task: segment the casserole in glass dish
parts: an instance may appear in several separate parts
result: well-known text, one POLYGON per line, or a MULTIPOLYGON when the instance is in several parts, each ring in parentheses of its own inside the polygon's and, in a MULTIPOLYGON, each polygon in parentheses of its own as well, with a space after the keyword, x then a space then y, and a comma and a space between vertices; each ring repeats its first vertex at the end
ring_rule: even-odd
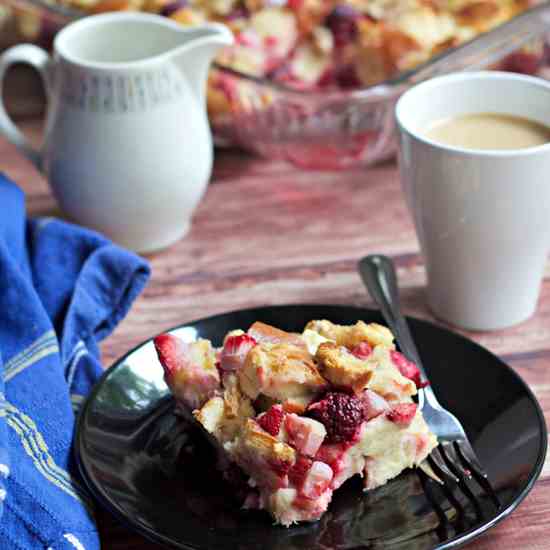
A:
POLYGON ((1 0, 11 11, 19 39, 47 46, 60 27, 87 13, 126 9, 151 11, 169 17, 185 25, 196 24, 208 19, 225 22, 236 35, 236 44, 219 56, 210 73, 208 91, 208 111, 217 144, 238 146, 271 158, 281 158, 308 168, 331 169, 367 165, 390 156, 394 150, 393 107, 400 94, 413 83, 443 72, 488 66, 539 75, 546 62, 545 25, 542 16, 547 4, 535 5, 531 0, 53 0, 1 0), (494 40, 495 33, 500 33, 500 40, 494 40))

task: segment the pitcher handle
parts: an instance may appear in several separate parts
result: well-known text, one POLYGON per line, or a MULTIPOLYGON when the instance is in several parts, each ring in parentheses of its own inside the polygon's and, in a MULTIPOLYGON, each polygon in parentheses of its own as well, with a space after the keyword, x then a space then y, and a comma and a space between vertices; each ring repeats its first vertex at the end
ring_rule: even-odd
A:
POLYGON ((0 133, 10 142, 14 145, 41 171, 42 165, 42 153, 31 145, 26 138, 16 126, 9 116, 4 105, 1 92, 3 88, 6 73, 11 66, 18 63, 25 63, 30 65, 36 69, 40 74, 45 88, 47 98, 49 98, 50 88, 48 69, 50 62, 50 56, 46 51, 36 46, 29 44, 24 44, 12 47, 5 51, 0 57, 0 133))

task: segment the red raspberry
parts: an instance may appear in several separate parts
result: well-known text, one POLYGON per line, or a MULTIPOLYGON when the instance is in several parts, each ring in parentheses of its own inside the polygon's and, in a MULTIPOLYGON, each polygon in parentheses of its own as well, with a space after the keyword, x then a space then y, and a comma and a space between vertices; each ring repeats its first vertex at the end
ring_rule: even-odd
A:
POLYGON ((325 21, 326 25, 332 32, 336 46, 344 46, 354 40, 357 34, 357 20, 360 16, 360 14, 356 9, 349 5, 345 4, 341 4, 336 6, 328 16, 325 21))
POLYGON ((274 437, 278 435, 283 421, 284 415, 285 414, 281 405, 273 405, 267 412, 260 416, 257 420, 259 425, 266 431, 274 437))
POLYGON ((361 86, 361 81, 354 66, 352 65, 345 65, 339 69, 336 74, 336 79, 340 87, 344 89, 350 89, 357 88, 361 86))
POLYGON ((327 432, 327 441, 336 443, 339 442, 350 441, 354 439, 358 429, 364 419, 362 402, 355 396, 339 392, 331 392, 326 394, 323 399, 309 406, 307 410, 310 416, 319 421, 324 425, 327 432))
POLYGON ((351 351, 352 354, 359 359, 363 360, 367 358, 371 353, 372 351, 372 347, 366 342, 361 342, 361 343, 354 347, 351 351))
POLYGON ((306 477, 306 476, 312 465, 313 461, 309 458, 303 455, 299 455, 295 463, 288 472, 288 476, 289 482, 293 484, 297 488, 301 487, 306 477))
POLYGON ((392 422, 402 427, 408 427, 412 421, 416 413, 417 407, 416 403, 402 403, 394 406, 391 410, 386 413, 386 417, 392 422))
POLYGON ((407 378, 413 381, 419 389, 424 387, 430 383, 425 381, 421 381, 420 372, 417 366, 411 361, 407 359, 404 355, 399 352, 395 351, 390 351, 390 356, 393 363, 399 370, 402 375, 407 378))

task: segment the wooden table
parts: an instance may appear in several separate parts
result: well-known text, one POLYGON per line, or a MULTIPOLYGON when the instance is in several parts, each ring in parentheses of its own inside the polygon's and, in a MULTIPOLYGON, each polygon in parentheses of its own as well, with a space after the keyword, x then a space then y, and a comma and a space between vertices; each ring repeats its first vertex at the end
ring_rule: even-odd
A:
MULTIPOLYGON (((179 323, 213 314, 256 305, 292 303, 332 303, 372 306, 356 272, 356 263, 362 255, 376 252, 391 255, 396 262, 405 313, 431 319, 424 300, 425 274, 416 239, 399 187, 397 170, 393 164, 341 173, 315 173, 300 171, 284 163, 266 161, 235 152, 217 153, 212 184, 198 210, 190 234, 170 249, 151 256, 152 276, 150 283, 127 317, 102 346, 104 365, 147 337, 179 323)), ((533 318, 514 328, 490 333, 468 333, 470 337, 505 359, 528 382, 540 401, 548 422, 550 417, 550 269, 548 265, 538 311, 533 318)), ((467 548, 481 550, 541 550, 550 548, 550 468, 547 461, 543 475, 530 495, 512 516, 467 548)), ((5 142, 0 140, 0 168, 21 185, 27 193, 28 209, 31 214, 50 214, 55 211, 55 203, 43 178, 5 142)), ((126 549, 145 550, 156 546, 129 532, 102 513, 99 518, 104 550, 126 549)), ((29 120, 22 126, 37 141, 40 130, 38 123, 29 120)))

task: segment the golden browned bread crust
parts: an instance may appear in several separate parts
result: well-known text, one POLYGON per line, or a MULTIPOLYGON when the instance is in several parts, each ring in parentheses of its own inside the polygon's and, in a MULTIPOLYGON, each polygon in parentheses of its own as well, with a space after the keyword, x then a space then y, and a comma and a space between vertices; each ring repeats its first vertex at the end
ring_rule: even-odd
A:
POLYGON ((306 348, 284 343, 271 345, 266 343, 257 345, 248 353, 243 368, 239 370, 238 377, 241 389, 250 399, 255 399, 262 394, 276 402, 284 403, 288 400, 313 396, 327 386, 326 382, 320 374, 311 356, 306 348))
POLYGON ((241 429, 246 420, 254 416, 255 412, 249 398, 244 395, 241 391, 235 374, 232 373, 224 375, 223 382, 224 389, 223 396, 216 396, 212 398, 200 409, 193 412, 195 419, 210 433, 223 443, 232 440, 241 429))
POLYGON ((396 402, 405 401, 418 392, 415 383, 401 374, 398 369, 393 363, 390 356, 390 350, 381 346, 376 346, 368 360, 375 363, 376 367, 373 371, 373 376, 369 383, 368 387, 383 397, 390 402, 396 402))
POLYGON ((315 320, 309 322, 306 326, 306 330, 312 330, 318 333, 322 336, 334 342, 338 345, 352 349, 361 343, 366 342, 373 347, 379 345, 383 345, 394 350, 393 336, 390 330, 386 327, 376 323, 370 323, 368 324, 363 321, 359 321, 354 325, 341 325, 335 324, 327 320, 315 320))
POLYGON ((262 322, 257 321, 251 325, 247 332, 248 335, 254 338, 261 343, 268 343, 275 344, 282 343, 291 344, 300 347, 305 347, 305 344, 300 334, 291 333, 277 328, 262 322))
POLYGON ((325 378, 335 386, 341 388, 351 388, 355 393, 359 393, 367 387, 373 375, 374 367, 377 365, 359 359, 354 356, 344 347, 332 342, 321 343, 317 350, 316 357, 320 371, 325 378))
POLYGON ((256 458, 263 459, 266 463, 275 464, 279 462, 283 463, 294 464, 296 457, 296 451, 290 446, 269 434, 261 428, 254 420, 248 419, 245 424, 238 445, 237 454, 249 454, 256 458))

